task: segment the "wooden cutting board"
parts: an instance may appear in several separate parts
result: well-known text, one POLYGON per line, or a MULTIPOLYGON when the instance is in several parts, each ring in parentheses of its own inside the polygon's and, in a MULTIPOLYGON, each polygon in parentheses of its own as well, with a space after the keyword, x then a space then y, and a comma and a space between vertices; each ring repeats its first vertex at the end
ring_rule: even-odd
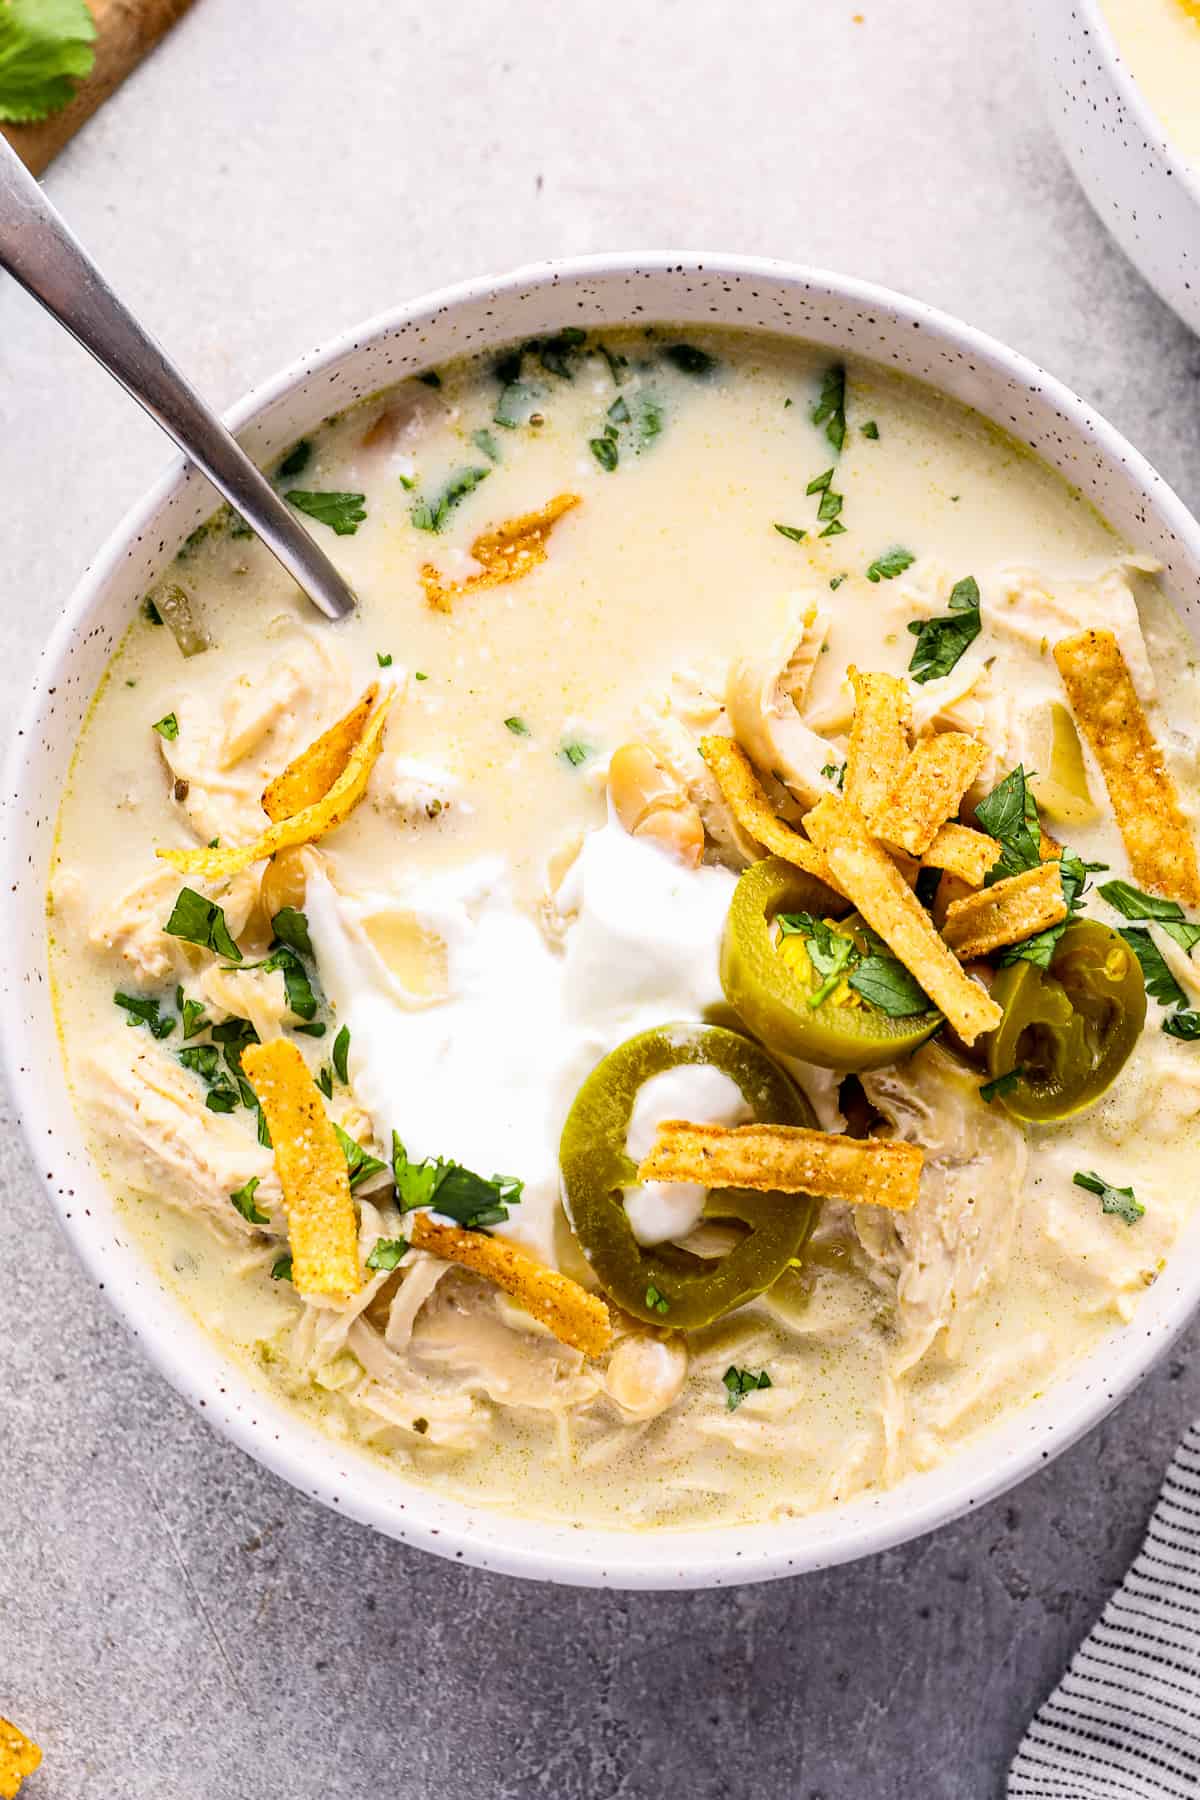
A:
POLYGON ((40 174, 58 152, 144 58, 189 7, 193 0, 88 0, 97 28, 94 69, 66 108, 42 123, 23 125, 0 125, 0 130, 34 174, 40 174))

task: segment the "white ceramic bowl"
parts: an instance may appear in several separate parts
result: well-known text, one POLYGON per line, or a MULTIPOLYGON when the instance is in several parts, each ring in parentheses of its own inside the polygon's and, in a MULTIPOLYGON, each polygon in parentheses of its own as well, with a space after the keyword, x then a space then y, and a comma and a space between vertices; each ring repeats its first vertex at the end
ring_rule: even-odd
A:
POLYGON ((1026 0, 1038 77, 1057 137, 1094 210, 1147 281, 1194 331, 1200 332, 1200 175, 1174 146, 1121 55, 1098 0, 1026 0))
MULTIPOLYGON (((44 897, 58 798, 90 696, 143 593, 215 500, 203 480, 178 464, 116 531, 85 575, 50 640, 8 765, 0 938, 0 1020, 7 1071, 39 1173, 77 1252, 161 1372, 235 1442, 304 1492, 393 1536, 485 1568, 570 1583, 632 1587, 716 1586, 780 1576, 864 1555, 927 1531, 1002 1491, 1057 1453, 1105 1414, 1178 1334, 1200 1295, 1200 1258, 1183 1243, 1130 1326, 1030 1405, 938 1469, 818 1516, 742 1528, 634 1534, 531 1522, 436 1496, 319 1431, 260 1390, 158 1285, 124 1232, 106 1189, 91 1165, 65 1088, 48 989, 44 897)), ((481 279, 385 314, 327 345, 250 395, 230 416, 249 452, 264 464, 333 411, 395 380, 466 351, 575 324, 595 328, 638 319, 767 329, 901 369, 989 416, 1063 473, 1139 548, 1163 559, 1166 581, 1185 617, 1200 617, 1200 528, 1141 457, 1081 401, 1029 363, 978 332, 927 307, 859 282, 766 261, 718 256, 600 257, 481 279)))

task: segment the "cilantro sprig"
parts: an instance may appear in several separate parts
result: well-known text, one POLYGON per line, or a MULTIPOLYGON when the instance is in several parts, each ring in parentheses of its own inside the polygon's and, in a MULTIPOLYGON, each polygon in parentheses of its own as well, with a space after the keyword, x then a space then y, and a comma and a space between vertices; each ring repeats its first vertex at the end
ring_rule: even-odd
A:
POLYGON ((170 916, 163 927, 165 933, 210 950, 233 963, 242 963, 242 954, 228 928, 222 907, 189 888, 185 887, 180 890, 170 916))
POLYGON ((1187 1010, 1187 994, 1171 970, 1162 951, 1152 937, 1149 925, 1157 925, 1189 956, 1200 940, 1200 925, 1188 920, 1178 902, 1143 892, 1122 879, 1102 884, 1097 891, 1121 916, 1147 923, 1117 928, 1118 933, 1138 959, 1147 993, 1164 1007, 1177 1009, 1161 1024, 1165 1034, 1187 1043, 1200 1038, 1200 1013, 1187 1010))
POLYGON ((402 1212, 428 1206, 467 1229, 482 1229, 508 1220, 510 1206, 520 1201, 524 1183, 517 1178, 499 1175, 486 1179, 448 1159, 427 1158, 419 1162, 411 1161, 398 1134, 393 1133, 392 1169, 399 1207, 402 1212))
POLYGON ((826 439, 839 455, 844 445, 846 431, 846 371, 844 365, 836 364, 828 369, 823 376, 818 400, 810 415, 813 424, 824 427, 826 439))
POLYGON ((359 525, 367 518, 364 494, 337 490, 316 490, 288 489, 283 496, 293 507, 329 527, 339 536, 356 534, 359 525))
POLYGON ((731 1364, 721 1379, 725 1389, 727 1411, 735 1411, 749 1394, 761 1390, 770 1389, 773 1385, 770 1375, 765 1368, 757 1373, 749 1369, 740 1369, 731 1364))
POLYGON ((948 599, 949 614, 918 621, 910 621, 907 628, 917 639, 909 666, 914 681, 920 684, 948 675, 981 631, 980 592, 974 576, 967 576, 955 584, 948 599))
POLYGON ((1128 1226, 1133 1226, 1144 1216, 1146 1208, 1137 1199, 1132 1187, 1115 1187, 1093 1171, 1076 1171, 1073 1176, 1074 1184, 1100 1197, 1102 1212, 1121 1218, 1128 1226))
POLYGON ((844 978, 855 992, 889 1017, 908 1017, 932 1010, 932 1003, 905 965, 892 955, 885 942, 864 925, 857 928, 867 947, 865 954, 853 938, 806 912, 777 915, 776 920, 783 936, 802 935, 811 965, 821 980, 808 997, 808 1007, 818 1009, 844 978))

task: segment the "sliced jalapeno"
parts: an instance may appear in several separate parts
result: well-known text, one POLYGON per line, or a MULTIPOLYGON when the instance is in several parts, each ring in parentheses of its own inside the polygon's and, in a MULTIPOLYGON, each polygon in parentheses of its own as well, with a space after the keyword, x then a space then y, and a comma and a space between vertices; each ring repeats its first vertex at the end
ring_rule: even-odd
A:
POLYGON ((806 1195, 727 1189, 709 1191, 703 1218, 731 1222, 746 1229, 734 1247, 718 1259, 700 1258, 669 1244, 646 1248, 636 1241, 624 1204, 624 1190, 637 1185, 637 1166, 625 1149, 636 1097, 647 1079, 684 1064, 708 1064, 734 1080, 756 1120, 813 1127, 816 1122, 806 1099, 761 1047, 738 1034, 719 1027, 678 1024, 646 1032, 625 1042, 600 1062, 579 1090, 563 1130, 560 1152, 564 1204, 568 1219, 593 1273, 609 1296, 629 1314, 652 1324, 689 1330, 709 1323, 767 1289, 799 1251, 811 1229, 818 1203, 806 1195))
POLYGON ((1000 969, 991 989, 992 996, 1004 1009, 1004 1017, 988 1042, 988 1070, 992 1079, 1017 1071, 1017 1081, 997 1096, 1013 1116, 1036 1123, 1065 1119, 1095 1102, 1112 1083, 1131 1053, 1145 1022, 1146 993, 1138 961, 1116 932, 1093 920, 1077 920, 1064 931, 1046 971, 1025 960, 1000 969))
MULTIPOLYGON (((720 972, 725 995, 747 1028, 774 1051, 835 1070, 858 1071, 880 1067, 912 1052, 938 1028, 942 1015, 932 1007, 902 1016, 888 1014, 843 983, 821 996, 830 985, 815 972, 800 940, 780 939, 776 921, 780 914, 823 910, 828 901, 827 889, 804 873, 778 858, 768 858, 749 867, 740 878, 733 897, 723 939, 720 972)), ((842 924, 853 938, 855 919, 842 924)))

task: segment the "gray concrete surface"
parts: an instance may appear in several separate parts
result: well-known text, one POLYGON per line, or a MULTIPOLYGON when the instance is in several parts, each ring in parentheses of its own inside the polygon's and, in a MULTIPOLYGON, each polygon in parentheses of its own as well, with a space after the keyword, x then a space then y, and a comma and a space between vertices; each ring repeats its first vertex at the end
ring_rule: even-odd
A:
MULTIPOLYGON (((791 1800, 967 1800, 996 1795, 1022 1727, 1132 1555, 1169 1450, 1200 1402, 1196 1331, 1105 1426, 1011 1497, 930 1539, 845 1570, 735 1593, 631 1597, 524 1587, 407 1552, 313 1507, 212 1435, 141 1361, 58 1237, 6 1112, 0 1222, 0 1710, 30 1725, 47 1750, 28 1800, 310 1800, 380 1794, 410 1800, 519 1796, 791 1800)), ((959 311, 1034 355, 1102 406, 1194 504, 1200 501, 1200 347, 1142 285, 1085 207, 1042 119, 1019 31, 1006 0, 757 0, 616 0, 605 8, 495 0, 420 9, 410 0, 201 0, 183 26, 61 159, 48 185, 112 276, 220 404, 336 327, 431 285, 546 254, 671 244, 772 252, 875 277, 959 311)), ((91 550, 166 460, 158 435, 10 285, 0 284, 0 716, 5 730, 38 645, 91 550)))

